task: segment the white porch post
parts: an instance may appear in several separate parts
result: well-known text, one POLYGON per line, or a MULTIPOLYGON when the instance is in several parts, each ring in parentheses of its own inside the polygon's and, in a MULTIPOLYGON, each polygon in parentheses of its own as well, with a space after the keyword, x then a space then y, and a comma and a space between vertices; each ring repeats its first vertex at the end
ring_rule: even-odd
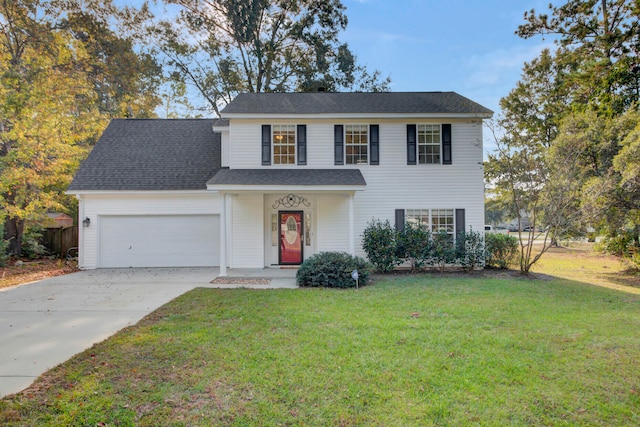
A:
POLYGON ((226 255, 227 251, 226 244, 226 220, 227 202, 226 204, 227 197, 226 193, 222 193, 222 206, 220 216, 220 247, 219 262, 220 260, 219 275, 221 277, 225 277, 227 274, 227 264, 226 255))
POLYGON ((352 256, 355 255, 355 241, 354 230, 355 226, 354 213, 354 193, 351 193, 349 197, 349 206, 348 204, 349 212, 349 252, 352 256))

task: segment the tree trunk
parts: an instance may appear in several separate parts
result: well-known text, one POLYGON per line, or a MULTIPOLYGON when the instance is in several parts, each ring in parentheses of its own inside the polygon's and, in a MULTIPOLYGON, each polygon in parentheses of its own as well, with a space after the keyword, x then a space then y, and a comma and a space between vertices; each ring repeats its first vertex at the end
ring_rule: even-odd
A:
POLYGON ((16 218, 6 218, 4 226, 4 239, 9 241, 8 250, 8 254, 12 256, 19 257, 22 251, 22 241, 24 226, 24 220, 16 218))

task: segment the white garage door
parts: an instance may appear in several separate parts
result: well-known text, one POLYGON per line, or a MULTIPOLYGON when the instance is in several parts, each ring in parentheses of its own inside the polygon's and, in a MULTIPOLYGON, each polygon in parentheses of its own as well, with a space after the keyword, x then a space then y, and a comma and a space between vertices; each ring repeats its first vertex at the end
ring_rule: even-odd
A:
POLYGON ((119 267, 168 267, 219 266, 219 215, 154 215, 152 216, 100 216, 100 226, 99 266, 104 268, 119 267))

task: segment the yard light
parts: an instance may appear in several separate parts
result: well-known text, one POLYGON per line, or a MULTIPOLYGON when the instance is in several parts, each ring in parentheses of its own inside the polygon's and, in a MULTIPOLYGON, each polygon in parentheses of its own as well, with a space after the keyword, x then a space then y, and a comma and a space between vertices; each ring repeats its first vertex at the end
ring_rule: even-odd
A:
POLYGON ((89 217, 86 217, 82 222, 84 227, 88 227, 90 226, 90 222, 91 222, 89 217))

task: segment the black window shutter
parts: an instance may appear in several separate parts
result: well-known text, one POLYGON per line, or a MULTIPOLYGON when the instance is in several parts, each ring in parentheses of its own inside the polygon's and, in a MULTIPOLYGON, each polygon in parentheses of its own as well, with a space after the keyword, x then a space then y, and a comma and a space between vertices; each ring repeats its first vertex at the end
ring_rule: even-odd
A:
POLYGON ((306 129, 306 125, 297 125, 297 165, 306 165, 307 159, 307 146, 306 129))
POLYGON ((465 218, 465 209, 455 209, 455 225, 456 233, 458 234, 466 231, 465 218))
POLYGON ((334 147, 335 165, 344 165, 344 136, 343 125, 334 125, 334 147))
POLYGON ((416 124, 407 124, 407 165, 416 165, 416 124))
POLYGON ((379 125, 370 125, 370 136, 369 134, 370 142, 370 165, 379 165, 379 125))
POLYGON ((262 165, 271 165, 271 125, 262 125, 262 165))
POLYGON ((395 212, 395 227, 398 232, 404 232, 405 224, 405 210, 403 209, 396 209, 395 212))
POLYGON ((451 124, 442 124, 442 163, 446 165, 452 164, 452 145, 451 128, 451 124))

